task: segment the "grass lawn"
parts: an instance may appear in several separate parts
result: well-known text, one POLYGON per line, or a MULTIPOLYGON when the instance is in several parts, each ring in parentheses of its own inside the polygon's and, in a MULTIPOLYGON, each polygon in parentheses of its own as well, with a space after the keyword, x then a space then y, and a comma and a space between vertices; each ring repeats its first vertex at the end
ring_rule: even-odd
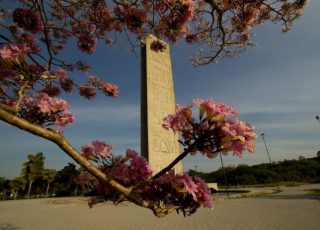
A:
POLYGON ((311 194, 312 195, 316 196, 320 198, 320 189, 312 189, 310 190, 306 190, 309 191, 311 194))

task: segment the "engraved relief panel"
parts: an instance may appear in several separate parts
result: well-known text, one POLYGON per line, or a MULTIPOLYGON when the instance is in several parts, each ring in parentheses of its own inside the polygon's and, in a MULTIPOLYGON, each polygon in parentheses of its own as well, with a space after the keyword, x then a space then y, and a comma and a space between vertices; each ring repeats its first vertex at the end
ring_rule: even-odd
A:
POLYGON ((173 96, 173 92, 167 88, 165 88, 155 84, 152 84, 152 98, 151 96, 152 101, 162 103, 173 103, 174 101, 173 96))
POLYGON ((153 150, 156 151, 168 153, 174 153, 175 151, 175 139, 173 135, 171 133, 167 132, 167 136, 164 136, 159 133, 154 135, 154 140, 153 150))

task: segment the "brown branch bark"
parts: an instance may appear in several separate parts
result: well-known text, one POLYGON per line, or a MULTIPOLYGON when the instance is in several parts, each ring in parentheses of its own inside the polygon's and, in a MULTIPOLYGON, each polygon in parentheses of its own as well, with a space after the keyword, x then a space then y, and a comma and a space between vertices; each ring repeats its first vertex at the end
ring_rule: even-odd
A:
POLYGON ((187 149, 176 158, 175 159, 175 160, 171 162, 168 166, 163 169, 155 175, 151 178, 153 179, 156 179, 163 175, 170 170, 179 162, 188 155, 189 151, 190 153, 189 149, 187 149))

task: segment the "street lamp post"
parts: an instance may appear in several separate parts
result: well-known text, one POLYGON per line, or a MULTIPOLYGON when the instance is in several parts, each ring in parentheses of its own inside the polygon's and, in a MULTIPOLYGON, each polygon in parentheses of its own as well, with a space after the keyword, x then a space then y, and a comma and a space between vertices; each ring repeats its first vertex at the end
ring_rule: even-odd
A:
MULTIPOLYGON (((265 135, 262 131, 260 134, 261 138, 262 137, 266 150, 267 154, 270 164, 271 166, 272 164, 272 163, 269 152, 265 139, 265 135)), ((278 192, 280 190, 279 187, 278 183, 276 178, 275 177, 275 181, 277 188, 278 192)))

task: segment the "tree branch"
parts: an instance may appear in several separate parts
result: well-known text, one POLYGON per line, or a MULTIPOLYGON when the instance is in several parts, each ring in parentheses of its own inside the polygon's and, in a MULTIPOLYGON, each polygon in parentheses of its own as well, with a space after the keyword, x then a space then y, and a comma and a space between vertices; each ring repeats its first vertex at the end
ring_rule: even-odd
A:
POLYGON ((173 161, 166 167, 159 172, 151 178, 154 179, 156 179, 163 175, 170 170, 179 162, 185 157, 187 156, 190 151, 189 149, 191 148, 189 148, 182 153, 173 161))
POLYGON ((48 140, 54 143, 59 146, 62 150, 94 176, 105 183, 110 185, 119 192, 127 197, 129 200, 138 205, 152 210, 154 214, 158 217, 164 217, 167 213, 162 209, 154 202, 150 202, 143 199, 140 194, 133 186, 128 188, 119 183, 110 176, 105 174, 98 169, 94 166, 85 158, 74 149, 65 138, 58 133, 35 124, 29 122, 11 113, 11 107, 0 104, 0 120, 1 120, 14 126, 25 131, 48 140))

